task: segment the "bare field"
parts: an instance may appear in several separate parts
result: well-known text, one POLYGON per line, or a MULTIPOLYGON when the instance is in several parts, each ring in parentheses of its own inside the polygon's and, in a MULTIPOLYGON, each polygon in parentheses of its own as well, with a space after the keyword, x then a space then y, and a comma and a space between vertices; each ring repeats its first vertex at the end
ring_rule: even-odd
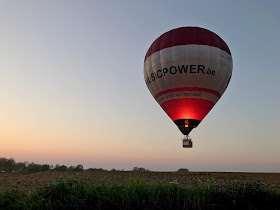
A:
POLYGON ((28 174, 12 173, 0 173, 0 189, 5 189, 13 187, 20 189, 33 189, 43 185, 45 185, 54 181, 60 177, 71 176, 69 177, 88 178, 94 181, 98 181, 103 180, 110 183, 124 183, 128 182, 131 178, 135 178, 144 180, 147 182, 170 182, 178 184, 183 186, 192 183, 196 183, 200 181, 206 181, 210 179, 222 184, 225 183, 240 181, 245 180, 260 180, 268 184, 272 184, 280 187, 280 173, 252 173, 230 172, 146 172, 124 171, 109 172, 81 172, 77 173, 73 172, 69 173, 61 172, 45 172, 28 174))

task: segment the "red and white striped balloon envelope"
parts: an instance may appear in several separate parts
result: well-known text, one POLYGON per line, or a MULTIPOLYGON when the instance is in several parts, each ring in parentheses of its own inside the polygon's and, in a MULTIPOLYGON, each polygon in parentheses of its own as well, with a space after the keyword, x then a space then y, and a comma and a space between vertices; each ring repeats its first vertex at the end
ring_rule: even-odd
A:
POLYGON ((232 74, 232 58, 231 53, 226 43, 217 35, 209 30, 197 27, 181 27, 167 32, 162 35, 153 42, 146 54, 144 65, 144 77, 148 88, 155 99, 184 135, 188 135, 193 128, 197 127, 217 102, 223 94, 227 87, 232 74))

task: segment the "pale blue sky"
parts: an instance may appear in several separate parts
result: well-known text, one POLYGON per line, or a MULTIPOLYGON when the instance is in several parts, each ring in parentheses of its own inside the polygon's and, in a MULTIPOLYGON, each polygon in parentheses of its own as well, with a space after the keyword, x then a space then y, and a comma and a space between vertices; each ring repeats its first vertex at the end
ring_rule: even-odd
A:
POLYGON ((42 163, 55 163, 71 165, 82 164, 86 167, 96 167, 124 169, 130 169, 135 166, 164 171, 173 170, 183 167, 198 171, 269 171, 280 172, 279 134, 280 80, 279 62, 280 34, 279 22, 280 18, 278 1, 85 1, 37 1, 1 1, 0 6, 0 130, 0 156, 12 157, 19 161, 30 161, 42 163), (196 26, 208 29, 218 34, 228 45, 232 53, 233 61, 233 75, 227 90, 221 99, 198 127, 191 134, 194 140, 194 148, 190 150, 182 149, 180 140, 182 136, 179 130, 150 95, 143 78, 143 63, 146 52, 154 40, 164 32, 183 26, 196 26))

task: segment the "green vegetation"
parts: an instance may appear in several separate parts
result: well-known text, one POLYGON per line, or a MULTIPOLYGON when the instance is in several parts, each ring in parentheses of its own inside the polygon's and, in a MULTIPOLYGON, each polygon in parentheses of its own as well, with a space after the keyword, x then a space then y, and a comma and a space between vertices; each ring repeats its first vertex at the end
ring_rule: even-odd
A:
POLYGON ((0 191, 0 209, 275 209, 279 209, 280 197, 280 188, 269 186, 259 181, 246 181, 224 184, 219 184, 212 180, 193 185, 183 186, 167 183, 148 183, 142 180, 136 179, 132 179, 126 184, 120 184, 116 183, 110 184, 103 181, 95 182, 88 179, 63 177, 48 185, 31 191, 22 191, 14 189, 4 190, 0 191))

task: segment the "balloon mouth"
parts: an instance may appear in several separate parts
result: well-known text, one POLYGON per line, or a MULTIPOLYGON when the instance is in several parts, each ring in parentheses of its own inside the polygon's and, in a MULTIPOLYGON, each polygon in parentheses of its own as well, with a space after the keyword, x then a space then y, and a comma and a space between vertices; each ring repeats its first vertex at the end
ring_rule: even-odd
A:
POLYGON ((200 120, 192 119, 176 119, 178 120, 174 120, 174 122, 178 127, 181 132, 185 135, 188 135, 192 130, 192 129, 197 127, 201 121, 200 120))

